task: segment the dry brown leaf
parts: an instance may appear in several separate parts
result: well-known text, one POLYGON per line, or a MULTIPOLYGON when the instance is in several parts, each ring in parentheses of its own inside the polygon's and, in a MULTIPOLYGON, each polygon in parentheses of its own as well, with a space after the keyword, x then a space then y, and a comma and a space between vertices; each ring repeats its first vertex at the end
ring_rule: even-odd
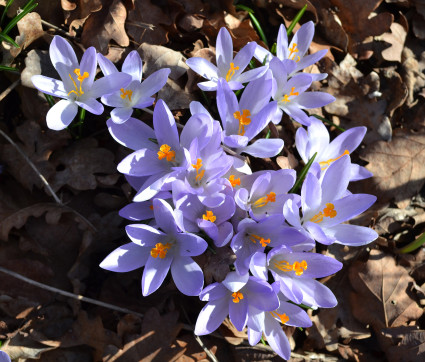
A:
POLYGON ((61 0, 61 5, 65 13, 65 24, 69 25, 69 30, 73 36, 73 27, 76 27, 76 24, 83 24, 89 15, 93 13, 101 10, 103 5, 101 0, 61 0))
POLYGON ((172 79, 168 79, 165 85, 158 93, 158 98, 162 99, 168 106, 170 110, 188 109, 190 103, 196 99, 192 94, 185 92, 183 88, 176 82, 175 83, 172 79))
POLYGON ((148 44, 161 45, 168 42, 168 32, 162 25, 166 26, 171 26, 172 22, 168 15, 162 10, 162 8, 153 4, 151 0, 136 0, 134 10, 129 11, 128 18, 126 24, 128 34, 137 44, 148 43, 148 44))
POLYGON ((383 328, 403 326, 412 320, 416 320, 421 316, 423 312, 416 302, 408 293, 409 285, 413 280, 406 269, 395 264, 394 257, 387 255, 383 252, 378 250, 371 250, 368 262, 355 261, 351 266, 349 270, 349 276, 350 282, 355 291, 350 294, 350 302, 354 317, 365 325, 371 325, 375 332, 379 334, 383 328))
MULTIPOLYGON (((55 174, 55 167, 50 161, 51 155, 55 150, 62 149, 70 137, 67 131, 58 132, 50 130, 45 131, 34 121, 29 120, 16 128, 16 132, 18 137, 23 143, 17 142, 17 144, 20 148, 29 158, 34 164, 46 180, 55 174)), ((1 159, 7 166, 8 170, 13 176, 17 180, 25 187, 30 190, 35 186, 41 188, 44 184, 39 177, 24 158, 18 153, 13 145, 7 144, 2 147, 2 152, 1 159)))
POLYGON ((407 34, 408 29, 407 29, 402 25, 398 23, 393 23, 390 28, 390 32, 385 33, 380 36, 376 37, 375 40, 382 41, 391 45, 381 52, 382 58, 387 61, 392 61, 401 62, 401 58, 404 45, 407 34))
POLYGON ((392 199, 397 203, 400 208, 406 207, 409 203, 412 196, 416 195, 423 186, 425 181, 425 170, 423 166, 425 162, 425 130, 423 129, 416 133, 402 129, 395 131, 391 142, 378 141, 372 144, 365 150, 360 153, 361 157, 370 163, 366 167, 375 175, 368 183, 370 186, 369 192, 376 195, 380 203, 384 203, 392 199))
POLYGON ((127 9, 122 0, 115 0, 111 3, 107 2, 107 0, 103 0, 103 6, 101 10, 89 15, 83 26, 83 31, 81 35, 81 42, 86 47, 94 46, 100 53, 105 54, 107 53, 110 40, 114 40, 119 45, 123 47, 129 46, 130 42, 125 30, 124 26, 127 16, 127 9))
MULTIPOLYGON (((399 341, 395 345, 390 347, 386 350, 386 354, 389 362, 419 361, 425 359, 425 330, 418 330, 412 326, 413 327, 402 328, 398 328, 398 333, 392 333, 399 341)), ((386 330, 386 332, 396 332, 392 331, 386 330)))
POLYGON ((9 355, 12 360, 31 359, 40 359, 42 353, 57 348, 55 347, 47 346, 28 338, 27 333, 19 332, 12 338, 8 340, 3 344, 1 350, 5 352, 9 355))
POLYGON ((98 147, 98 142, 93 138, 88 138, 73 142, 68 148, 63 148, 52 156, 51 161, 55 164, 56 172, 51 176, 50 183, 51 187, 56 191, 60 189, 63 185, 68 185, 77 190, 84 190, 95 189, 98 183, 96 179, 96 174, 110 174, 116 172, 116 166, 114 162, 114 156, 112 152, 106 149, 98 147), (64 170, 57 170, 58 168, 64 170))
POLYGON ((338 9, 338 16, 344 29, 349 37, 350 40, 348 49, 352 53, 356 52, 355 46, 362 42, 369 36, 376 36, 388 31, 393 21, 393 15, 389 13, 380 13, 374 16, 371 16, 373 11, 379 6, 382 0, 359 0, 355 1, 347 0, 330 0, 331 4, 338 9))

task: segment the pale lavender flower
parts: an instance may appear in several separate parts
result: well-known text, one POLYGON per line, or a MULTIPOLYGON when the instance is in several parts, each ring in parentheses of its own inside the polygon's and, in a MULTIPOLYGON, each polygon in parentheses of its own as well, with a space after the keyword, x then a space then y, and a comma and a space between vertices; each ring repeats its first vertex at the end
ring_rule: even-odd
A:
MULTIPOLYGON (((315 253, 309 252, 292 252, 290 247, 282 246, 281 247, 272 249, 267 255, 263 253, 258 252, 251 258, 250 268, 251 272, 257 277, 267 280, 269 270, 276 281, 279 281, 281 291, 285 297, 298 304, 302 303, 314 308, 321 307, 330 308, 336 305, 337 301, 331 290, 313 278, 321 278, 335 273, 342 268, 342 263, 330 257, 315 253)), ((295 245, 293 249, 298 248, 295 245)))
MULTIPOLYGON (((123 123, 129 119, 133 112, 133 108, 141 109, 152 105, 154 101, 153 95, 159 91, 165 84, 170 73, 170 68, 161 69, 153 73, 142 82, 143 67, 143 63, 138 52, 134 50, 128 54, 122 65, 122 72, 131 76, 131 81, 115 93, 103 95, 101 100, 105 104, 114 108, 111 113, 112 120, 116 123, 123 123)), ((117 74, 118 70, 112 62, 102 55, 98 54, 98 61, 104 75, 117 74)))
MULTIPOLYGON (((137 202, 132 202, 124 207, 119 211, 119 215, 124 218, 129 220, 136 221, 142 221, 152 219, 154 218, 153 203, 153 199, 145 201, 137 202)), ((166 191, 162 191, 157 193, 154 197, 159 199, 168 200, 172 198, 171 192, 166 191)), ((141 186, 136 187, 137 190, 142 186, 144 182, 139 185, 141 186)))
POLYGON ((138 202, 148 200, 160 191, 166 191, 171 189, 171 184, 179 174, 187 169, 189 156, 188 151, 180 146, 179 137, 176 124, 174 118, 166 104, 162 100, 158 100, 154 110, 153 118, 154 130, 143 123, 132 118, 122 124, 116 124, 109 120, 108 127, 111 134, 118 142, 128 147, 137 150, 122 160, 118 166, 118 171, 126 175, 140 177, 148 176, 133 200, 138 202))
POLYGON ((204 280, 202 269, 190 258, 201 254, 208 248, 205 240, 193 234, 185 232, 180 222, 181 216, 179 212, 173 211, 170 205, 161 199, 154 199, 153 205, 156 224, 162 231, 156 229, 150 226, 141 224, 127 225, 126 230, 132 242, 119 247, 106 257, 99 266, 105 269, 117 272, 127 272, 144 266, 142 281, 142 292, 145 297, 157 290, 163 282, 169 270, 178 289, 185 295, 198 296, 202 289, 204 280))
POLYGON ((224 80, 220 79, 218 83, 217 96, 217 105, 224 129, 223 134, 223 143, 228 147, 234 149, 239 154, 243 152, 256 157, 271 157, 275 156, 282 150, 284 143, 282 139, 260 139, 249 145, 248 143, 263 130, 272 119, 277 110, 277 102, 269 102, 273 91, 273 80, 269 71, 264 76, 249 83, 242 94, 240 102, 238 102, 237 97, 224 80))
POLYGON ((274 123, 280 123, 283 111, 296 121, 304 125, 310 125, 311 121, 306 113, 302 111, 303 109, 320 108, 336 100, 332 95, 324 92, 306 92, 313 80, 312 75, 304 73, 295 75, 288 80, 288 76, 295 68, 295 62, 288 62, 284 63, 275 57, 270 63, 270 68, 276 81, 276 91, 272 98, 277 101, 279 109, 274 118, 274 123))
POLYGON ((198 317, 195 327, 195 335, 203 335, 211 333, 216 330, 228 315, 231 321, 238 331, 242 331, 249 321, 248 309, 251 305, 262 311, 271 311, 276 310, 279 306, 279 301, 276 294, 271 286, 267 282, 255 277, 249 276, 248 273, 241 277, 237 272, 229 272, 222 283, 214 283, 206 287, 200 294, 200 299, 208 302, 201 311, 198 317))
MULTIPOLYGON (((327 49, 320 50, 313 54, 308 55, 307 53, 314 35, 314 25, 312 21, 309 21, 301 26, 299 30, 294 35, 288 46, 288 41, 287 32, 283 23, 279 29, 276 47, 276 55, 279 60, 284 61, 290 61, 295 63, 295 66, 293 70, 288 76, 290 77, 307 67, 317 62, 327 54, 327 49)), ((258 45, 257 46, 254 55, 262 64, 265 61, 267 66, 274 57, 271 52, 258 45)), ((327 78, 327 73, 320 73, 318 74, 311 74, 313 81, 317 81, 327 78)))
MULTIPOLYGON (((345 155, 349 155, 359 146, 367 131, 366 127, 354 127, 342 133, 331 142, 328 130, 322 122, 314 117, 310 117, 311 123, 307 131, 301 127, 296 131, 296 146, 299 154, 306 164, 317 151, 317 154, 311 169, 315 173, 319 174, 327 169, 330 164, 345 155)), ((350 166, 350 181, 355 181, 371 177, 373 174, 363 167, 352 163, 350 166)))
POLYGON ((339 243, 345 245, 354 246, 365 245, 376 239, 378 235, 375 231, 369 228, 355 225, 343 224, 368 209, 376 200, 375 196, 367 194, 351 194, 346 190, 351 176, 350 169, 351 163, 348 154, 339 159, 333 162, 319 179, 312 173, 308 173, 302 186, 300 204, 293 200, 289 200, 284 206, 283 211, 286 221, 311 238, 323 244, 339 243), (302 209, 302 215, 300 218, 299 209, 300 205, 302 209))
POLYGON ((50 45, 49 52, 51 60, 62 81, 41 75, 35 75, 31 79, 35 87, 39 90, 47 94, 64 99, 57 103, 48 111, 46 119, 48 128, 56 130, 61 130, 67 127, 78 113, 78 105, 89 112, 97 115, 102 114, 104 109, 102 104, 95 99, 105 94, 115 92, 125 85, 129 83, 131 77, 128 74, 118 73, 94 81, 97 66, 96 51, 94 47, 89 48, 84 52, 80 65, 74 51, 68 42, 60 36, 55 36, 50 45))
POLYGON ((261 67, 244 72, 254 53, 256 47, 255 43, 246 44, 233 59, 233 43, 230 35, 226 28, 221 28, 218 34, 216 42, 216 60, 217 66, 203 58, 197 57, 190 58, 186 62, 191 69, 209 80, 204 82, 198 83, 199 88, 205 91, 212 91, 217 89, 217 83, 220 78, 224 79, 229 85, 232 90, 243 89, 242 83, 246 83, 261 76, 266 71, 266 67, 261 67))
POLYGON ((2 351, 0 351, 0 362, 11 362, 11 360, 9 356, 6 352, 2 351))
POLYGON ((268 343, 273 350, 282 358, 289 360, 291 352, 291 348, 287 337, 282 328, 282 324, 295 327, 301 327, 305 328, 310 327, 312 323, 307 313, 301 308, 291 303, 287 302, 287 298, 279 291, 279 282, 274 282, 272 286, 280 301, 280 305, 276 310, 268 312, 262 311, 253 306, 249 306, 248 313, 250 317, 248 321, 248 340, 251 345, 256 345, 260 340, 263 334, 265 335, 268 343))

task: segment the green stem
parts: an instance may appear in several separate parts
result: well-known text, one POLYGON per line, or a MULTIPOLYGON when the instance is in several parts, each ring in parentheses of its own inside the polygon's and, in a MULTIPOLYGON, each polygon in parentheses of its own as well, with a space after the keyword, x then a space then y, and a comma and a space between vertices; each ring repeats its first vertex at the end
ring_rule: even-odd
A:
POLYGON ((311 115, 318 119, 332 126, 333 126, 339 130, 339 131, 343 132, 347 131, 345 129, 335 124, 331 121, 324 118, 318 115, 315 114, 311 115))
POLYGON ((13 0, 9 0, 6 4, 6 5, 3 11, 0 21, 0 27, 3 22, 9 8, 12 4, 15 1, 13 0))
POLYGON ((19 73, 19 70, 16 68, 0 65, 0 71, 3 70, 3 71, 7 71, 17 73, 19 73))
POLYGON ((287 34, 288 36, 291 35, 291 34, 297 23, 298 23, 305 12, 307 8, 307 3, 297 14, 291 23, 287 30, 287 34))
POLYGON ((265 137, 265 139, 269 139, 271 135, 271 131, 269 128, 265 137))
POLYGON ((425 233, 423 233, 415 240, 399 250, 399 252, 404 254, 409 253, 421 247, 425 242, 425 233))
POLYGON ((54 106, 55 104, 54 98, 50 95, 44 93, 44 95, 50 107, 50 108, 54 106))
POLYGON ((299 188, 304 180, 305 177, 309 170, 317 155, 317 151, 304 167, 300 174, 300 175, 296 182, 289 192, 290 193, 295 193, 299 188))
POLYGON ((21 19, 33 10, 38 6, 38 3, 32 4, 33 0, 30 0, 30 1, 24 8, 22 12, 12 19, 9 23, 2 31, 2 32, 5 36, 21 19))
POLYGON ((268 343, 265 341, 263 335, 260 340, 261 342, 264 346, 268 346, 268 343))

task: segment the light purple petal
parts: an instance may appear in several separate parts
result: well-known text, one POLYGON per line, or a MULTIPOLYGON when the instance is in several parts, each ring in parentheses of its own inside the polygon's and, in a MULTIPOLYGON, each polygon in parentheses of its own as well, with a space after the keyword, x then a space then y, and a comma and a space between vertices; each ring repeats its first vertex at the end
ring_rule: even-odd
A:
POLYGON ((232 292, 236 292, 240 290, 248 281, 249 277, 249 273, 246 274, 241 276, 236 272, 229 272, 226 277, 223 281, 222 283, 226 288, 232 292))
POLYGON ((247 330, 248 336, 248 340, 251 346, 258 344, 262 336, 262 332, 258 332, 253 329, 248 327, 248 332, 247 330))
POLYGON ((119 73, 114 73, 96 80, 93 84, 89 92, 91 97, 96 98, 115 92, 125 87, 129 84, 131 80, 131 76, 125 73, 117 72, 119 73))
POLYGON ((202 290, 204 279, 202 270, 197 263, 195 263, 190 257, 182 256, 174 257, 173 263, 171 265, 171 272, 174 282, 181 293, 190 296, 198 296, 202 290))
POLYGON ((333 140, 330 144, 327 153, 334 158, 344 153, 345 150, 348 150, 350 154, 359 146, 363 139, 366 133, 367 129, 366 127, 356 127, 349 129, 342 133, 333 140))
POLYGON ((80 97, 80 100, 75 102, 77 105, 91 113, 97 115, 99 115, 103 113, 104 109, 103 105, 99 102, 93 98, 90 98, 82 100, 80 97))
POLYGON ((56 35, 53 39, 50 45, 49 52, 50 58, 56 70, 59 64, 65 65, 72 68, 78 68, 78 61, 75 53, 71 46, 65 39, 61 37, 56 35))
POLYGON ((327 287, 321 283, 313 279, 299 279, 298 287, 303 291, 303 299, 302 303, 313 307, 332 308, 336 306, 338 302, 331 290, 327 287))
POLYGON ((112 252, 101 262, 99 266, 104 269, 111 271, 118 272, 126 272, 134 270, 141 267, 145 265, 148 258, 150 254, 150 249, 135 244, 130 242, 130 243, 123 245, 112 252))
POLYGON ((349 156, 346 155, 333 162, 326 170, 321 183, 322 185, 322 203, 324 204, 332 201, 341 198, 347 189, 349 183, 350 177, 350 164, 351 164, 349 156))
POLYGON ((237 330, 241 331, 245 328, 248 318, 248 301, 246 296, 243 292, 245 298, 241 299, 240 299, 238 303, 233 302, 233 298, 229 299, 229 316, 230 320, 236 328, 237 330))
POLYGON ((163 88, 163 87, 167 81, 169 75, 171 71, 169 68, 163 68, 153 73, 146 79, 141 83, 141 90, 145 97, 149 97, 153 95, 163 88))
MULTIPOLYGON (((235 55, 234 62, 235 67, 239 66, 239 69, 235 71, 235 79, 240 82, 239 77, 240 74, 244 71, 248 64, 251 60, 254 54, 256 46, 255 42, 252 42, 247 44, 235 55)), ((264 67, 263 71, 265 72, 268 69, 264 67)), ((261 76, 262 74, 258 75, 261 76)))
POLYGON ((134 243, 141 246, 145 246, 149 247, 154 245, 163 241, 165 236, 162 232, 148 225, 140 224, 132 224, 125 227, 127 235, 132 241, 134 243))
POLYGON ((159 256, 155 258, 153 257, 149 257, 146 263, 142 279, 142 292, 143 296, 147 296, 154 292, 160 287, 164 280, 167 274, 171 264, 174 258, 168 253, 162 260, 159 256))
POLYGON ((220 283, 215 283, 211 284, 204 288, 200 294, 199 297, 202 301, 211 301, 224 298, 224 297, 228 296, 232 293, 220 283))
POLYGON ((175 235, 179 232, 176 222, 174 212, 170 204, 165 201, 161 199, 153 199, 153 206, 155 218, 158 227, 168 234, 175 235))
MULTIPOLYGON (((197 84, 200 89, 204 91, 213 91, 217 90, 217 82, 215 81, 204 81, 206 82, 201 82, 197 84)), ((240 87, 241 88, 243 88, 242 84, 240 87)))
POLYGON ((185 256, 197 256, 201 254, 205 251, 208 246, 207 242, 203 239, 195 234, 185 233, 181 233, 176 236, 176 238, 179 244, 180 250, 180 255, 185 256))
POLYGON ((40 91, 47 94, 58 97, 63 98, 69 98, 64 86, 63 82, 52 78, 46 77, 42 75, 35 75, 31 77, 32 84, 40 91))
POLYGON ((122 72, 128 74, 132 77, 132 80, 135 80, 140 82, 142 78, 143 69, 143 65, 142 60, 139 54, 136 50, 132 50, 127 56, 123 63, 122 68, 122 72))
POLYGON ((218 70, 217 67, 207 60, 203 58, 197 57, 193 57, 195 58, 190 58, 186 60, 186 63, 192 70, 200 75, 205 78, 211 80, 215 80, 219 79, 217 74, 218 70))
POLYGON ((223 298, 208 302, 203 308, 200 313, 197 320, 194 333, 197 335, 204 335, 209 334, 216 330, 221 324, 227 316, 229 311, 228 302, 228 298, 223 298))
POLYGON ((281 300, 281 304, 278 310, 279 314, 285 313, 290 319, 285 324, 290 326, 307 328, 312 326, 312 322, 310 318, 306 312, 301 308, 297 306, 287 302, 281 300))
POLYGON ((113 122, 117 124, 121 124, 127 121, 131 116, 133 112, 133 108, 129 107, 125 108, 114 108, 111 112, 111 118, 113 122))
MULTIPOLYGON (((313 54, 308 55, 303 57, 298 63, 297 61, 297 70, 300 70, 305 68, 317 62, 325 56, 328 51, 327 49, 322 49, 313 54)), ((323 77, 325 78, 317 79, 313 79, 313 81, 320 80, 326 78, 327 74, 312 74, 312 76, 318 76, 323 77)))
POLYGON ((108 59, 104 56, 102 54, 98 53, 97 56, 97 60, 102 72, 105 76, 109 75, 113 73, 117 73, 118 71, 115 65, 108 59))
POLYGON ((325 230, 325 231, 328 236, 336 239, 335 242, 340 244, 352 246, 358 246, 365 245, 375 240, 379 235, 373 230, 369 228, 355 225, 341 224, 325 230))
POLYGON ((283 148, 285 142, 281 139, 259 139, 252 144, 240 150, 240 152, 243 152, 259 158, 273 157, 279 154, 283 148))
MULTIPOLYGON (((234 77, 234 80, 240 83, 245 83, 250 82, 259 78, 265 74, 265 73, 268 69, 268 67, 264 66, 263 67, 259 67, 254 69, 251 69, 241 74, 234 77)), ((237 90, 233 87, 230 87, 234 90, 237 90)))
POLYGON ((361 166, 356 164, 351 164, 350 169, 350 181, 356 181, 361 180, 372 177, 374 175, 364 167, 361 166))
POLYGON ((318 92, 305 92, 296 97, 296 102, 303 108, 308 109, 315 108, 319 108, 324 106, 330 103, 335 101, 335 97, 334 97, 328 93, 316 91, 318 92))
POLYGON ((291 355, 291 348, 287 337, 286 336, 279 323, 272 318, 266 318, 264 334, 266 335, 267 341, 272 349, 281 357, 286 360, 289 360, 291 355))
POLYGON ((159 160, 156 152, 146 149, 141 149, 134 152, 122 160, 117 166, 117 170, 122 173, 133 176, 147 176, 164 173, 167 171, 167 167, 164 163, 159 160))
POLYGON ((74 102, 67 100, 63 99, 54 105, 47 113, 46 120, 48 128, 55 130, 61 130, 67 127, 73 120, 77 114, 78 110, 78 106, 74 102))
POLYGON ((149 200, 145 202, 133 202, 127 205, 118 211, 120 216, 129 220, 136 221, 140 221, 154 218, 153 210, 151 208, 152 204, 149 200))
POLYGON ((301 59, 308 50, 314 35, 314 25, 312 21, 309 21, 301 26, 299 30, 295 33, 293 38, 289 46, 290 49, 292 44, 296 43, 297 47, 299 51, 299 52, 295 54, 299 55, 301 59))
POLYGON ((159 99, 155 107, 153 116, 153 120, 154 128, 157 140, 159 145, 166 144, 170 146, 172 150, 180 149, 179 138, 177 128, 174 117, 173 116, 165 102, 163 100, 159 99))
POLYGON ((253 277, 250 277, 249 280, 244 289, 250 304, 262 311, 273 311, 279 307, 279 300, 276 294, 273 289, 267 281, 253 277))
POLYGON ((277 57, 281 60, 287 59, 288 57, 288 40, 287 31, 284 25, 285 24, 281 24, 279 28, 277 41, 276 52, 277 57))
POLYGON ((315 240, 323 244, 328 245, 332 244, 335 240, 325 234, 322 228, 317 224, 310 221, 308 221, 303 224, 304 226, 315 240))
POLYGON ((120 144, 133 150, 136 150, 146 148, 151 150, 155 150, 158 148, 157 144, 150 140, 148 138, 155 139, 155 134, 153 129, 148 126, 143 122, 137 119, 133 118, 129 118, 125 123, 119 125, 115 123, 110 119, 107 122, 108 129, 112 137, 120 144))
POLYGON ((80 67, 80 73, 83 74, 87 72, 89 76, 85 81, 84 79, 83 88, 85 88, 85 87, 89 88, 92 86, 96 73, 97 64, 96 49, 93 47, 89 47, 84 53, 81 60, 80 67))
POLYGON ((281 108, 281 109, 296 121, 303 125, 308 126, 309 126, 311 122, 308 116, 308 115, 295 105, 286 105, 286 106, 281 108))
POLYGON ((229 33, 226 28, 222 27, 219 32, 217 36, 216 45, 216 57, 217 65, 220 70, 225 68, 229 68, 231 62, 233 58, 233 45, 231 37, 229 33))
POLYGON ((312 174, 308 173, 303 183, 301 191, 301 200, 303 212, 304 215, 308 214, 312 211, 315 212, 319 208, 321 204, 322 198, 321 186, 318 179, 312 174))

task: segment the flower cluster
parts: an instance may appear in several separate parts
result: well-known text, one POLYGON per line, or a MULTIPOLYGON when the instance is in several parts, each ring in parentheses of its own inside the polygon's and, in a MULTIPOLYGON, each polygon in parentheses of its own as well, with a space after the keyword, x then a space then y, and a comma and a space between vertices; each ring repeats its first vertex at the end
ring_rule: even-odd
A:
POLYGON ((300 306, 332 308, 338 303, 333 293, 316 279, 328 276, 341 269, 342 264, 331 257, 313 252, 316 242, 327 245, 335 243, 351 246, 365 245, 378 236, 372 229, 345 223, 370 207, 377 199, 371 195, 350 193, 348 183, 371 176, 367 170, 351 162, 350 155, 360 144, 366 132, 364 127, 354 128, 344 132, 331 142, 327 129, 318 119, 309 116, 304 110, 323 106, 334 100, 327 93, 307 91, 313 81, 323 79, 325 74, 313 75, 301 71, 324 56, 324 51, 306 55, 314 33, 313 23, 309 22, 301 27, 289 44, 284 26, 280 27, 276 56, 254 43, 249 43, 234 56, 231 36, 224 27, 219 32, 216 45, 216 66, 201 58, 187 59, 187 65, 208 80, 198 84, 203 91, 216 91, 218 121, 199 101, 190 104, 191 116, 180 131, 166 103, 158 99, 153 114, 153 128, 132 117, 133 108, 142 108, 153 104, 151 96, 163 86, 170 70, 160 70, 142 82, 142 62, 136 52, 131 52, 124 62, 121 73, 103 55, 96 56, 105 77, 95 81, 96 55, 94 49, 87 49, 79 66, 70 45, 60 37, 54 37, 50 52, 52 61, 63 82, 37 75, 32 79, 37 88, 47 93, 64 98, 51 109, 47 117, 48 127, 62 129, 71 122, 78 105, 98 115, 103 107, 94 99, 101 96, 104 104, 115 107, 107 124, 110 133, 116 141, 134 151, 119 163, 118 168, 136 191, 133 201, 119 212, 122 217, 137 223, 127 225, 126 232, 131 241, 111 252, 100 264, 102 268, 117 272, 126 272, 143 267, 142 292, 145 297, 159 289, 170 269, 175 286, 185 295, 196 296, 207 303, 200 313, 195 326, 195 333, 200 336, 215 331, 227 316, 240 332, 247 327, 249 342, 254 346, 264 335, 272 348, 283 358, 290 359, 290 345, 280 325, 308 327, 312 324, 307 314, 300 306), (284 146, 283 139, 260 137, 269 122, 280 123, 283 111, 302 125, 296 133, 296 147, 305 164, 316 155, 298 194, 292 191, 297 178, 296 172, 290 169, 254 171, 241 154, 257 157, 272 157, 278 155, 284 146), (230 248, 237 258, 223 279, 204 287, 203 271, 193 258, 205 252, 208 248, 230 248), (245 71, 253 57, 264 65, 245 71))

